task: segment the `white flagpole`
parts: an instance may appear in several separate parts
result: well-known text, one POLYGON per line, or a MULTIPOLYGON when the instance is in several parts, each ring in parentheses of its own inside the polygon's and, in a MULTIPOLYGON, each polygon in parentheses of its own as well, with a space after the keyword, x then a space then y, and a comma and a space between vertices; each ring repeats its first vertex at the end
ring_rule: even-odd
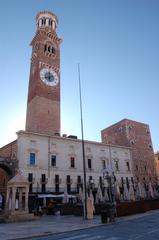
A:
POLYGON ((83 186, 84 198, 83 211, 84 215, 84 219, 87 219, 87 196, 86 181, 86 171, 85 156, 85 151, 84 140, 83 125, 83 121, 82 106, 82 101, 81 86, 80 71, 80 64, 78 64, 78 71, 79 83, 79 87, 80 103, 80 107, 81 123, 81 127, 82 143, 82 147, 83 163, 83 186))

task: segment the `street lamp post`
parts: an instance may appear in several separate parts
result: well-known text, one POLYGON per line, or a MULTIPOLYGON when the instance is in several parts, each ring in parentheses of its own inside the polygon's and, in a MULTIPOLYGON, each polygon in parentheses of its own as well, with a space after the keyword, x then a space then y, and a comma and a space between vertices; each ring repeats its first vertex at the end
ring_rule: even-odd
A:
POLYGON ((94 179, 89 179, 88 186, 88 190, 89 196, 91 192, 93 196, 93 200, 94 198, 93 191, 94 189, 94 179))
POLYGON ((89 187, 92 191, 93 190, 94 184, 94 179, 90 179, 89 182, 89 187))

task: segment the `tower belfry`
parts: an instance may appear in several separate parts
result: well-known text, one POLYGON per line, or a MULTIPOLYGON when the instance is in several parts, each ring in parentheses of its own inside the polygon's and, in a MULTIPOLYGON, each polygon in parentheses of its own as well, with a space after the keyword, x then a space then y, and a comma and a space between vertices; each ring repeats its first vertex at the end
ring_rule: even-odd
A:
POLYGON ((47 11, 43 11, 38 13, 36 17, 37 29, 36 33, 31 43, 32 49, 32 53, 30 70, 30 74, 28 94, 27 110, 26 121, 26 131, 52 135, 56 134, 60 134, 60 47, 61 39, 58 37, 56 32, 58 21, 57 17, 52 13, 47 11))

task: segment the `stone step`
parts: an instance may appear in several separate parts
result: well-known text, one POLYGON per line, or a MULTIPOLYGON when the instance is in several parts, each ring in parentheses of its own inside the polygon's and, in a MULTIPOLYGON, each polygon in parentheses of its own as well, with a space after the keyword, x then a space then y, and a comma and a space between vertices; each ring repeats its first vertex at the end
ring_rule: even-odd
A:
POLYGON ((14 222, 29 221, 39 219, 39 217, 38 216, 34 216, 34 214, 25 212, 14 211, 16 212, 5 213, 1 215, 0 216, 0 223, 7 223, 14 222))

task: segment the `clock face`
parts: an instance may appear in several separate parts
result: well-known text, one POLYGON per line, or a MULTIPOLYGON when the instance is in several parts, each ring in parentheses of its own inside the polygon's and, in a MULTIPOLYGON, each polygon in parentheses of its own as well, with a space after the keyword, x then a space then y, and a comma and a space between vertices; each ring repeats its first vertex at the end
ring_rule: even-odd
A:
POLYGON ((58 81, 58 76, 56 72, 51 69, 46 68, 42 68, 44 69, 41 69, 40 73, 40 77, 41 79, 46 85, 51 86, 55 86, 57 85, 59 80, 58 81))

